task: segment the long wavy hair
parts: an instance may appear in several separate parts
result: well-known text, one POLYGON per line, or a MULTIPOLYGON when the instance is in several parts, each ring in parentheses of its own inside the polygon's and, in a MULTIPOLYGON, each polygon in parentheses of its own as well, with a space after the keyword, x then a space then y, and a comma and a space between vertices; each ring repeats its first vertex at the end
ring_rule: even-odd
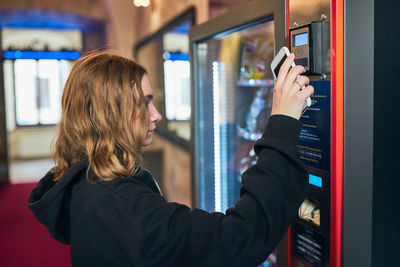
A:
POLYGON ((61 178, 73 164, 85 158, 90 162, 87 171, 87 177, 92 183, 100 180, 107 181, 119 177, 127 177, 135 174, 140 166, 141 156, 141 145, 147 132, 149 116, 146 103, 141 86, 141 81, 146 71, 142 66, 129 59, 104 53, 95 53, 80 58, 74 65, 64 88, 62 99, 62 113, 54 149, 54 157, 55 167, 53 171, 55 181, 61 178))

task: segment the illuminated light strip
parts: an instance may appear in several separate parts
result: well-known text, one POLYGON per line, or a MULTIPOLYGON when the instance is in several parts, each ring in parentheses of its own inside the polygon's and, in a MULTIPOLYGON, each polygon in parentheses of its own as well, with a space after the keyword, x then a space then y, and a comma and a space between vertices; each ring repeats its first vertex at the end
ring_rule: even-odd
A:
POLYGON ((56 59, 75 60, 79 59, 81 55, 80 52, 72 51, 4 51, 3 56, 4 59, 56 59))
POLYGON ((212 62, 213 74, 213 116, 214 122, 213 120, 214 136, 214 184, 215 206, 215 211, 222 212, 221 205, 221 176, 220 171, 221 167, 220 156, 220 131, 219 124, 220 126, 219 117, 219 109, 220 111, 219 102, 219 66, 218 62, 212 62))
MULTIPOLYGON (((227 132, 227 125, 226 112, 227 108, 226 101, 226 96, 221 94, 220 99, 220 119, 221 131, 220 135, 221 141, 220 139, 221 161, 220 165, 221 167, 220 171, 221 173, 221 208, 224 213, 228 207, 228 169, 227 146, 227 138, 226 140, 227 132)), ((225 62, 220 62, 220 68, 219 72, 220 76, 220 92, 226 92, 226 77, 225 62)))

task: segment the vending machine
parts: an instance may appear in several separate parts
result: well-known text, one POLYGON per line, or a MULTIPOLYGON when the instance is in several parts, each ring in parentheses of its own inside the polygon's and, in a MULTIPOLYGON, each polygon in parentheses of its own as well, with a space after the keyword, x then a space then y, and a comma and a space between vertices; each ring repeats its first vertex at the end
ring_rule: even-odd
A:
MULTIPOLYGON (((390 7, 376 6, 373 0, 360 1, 326 0, 256 0, 228 12, 190 30, 191 55, 192 121, 192 161, 194 206, 205 210, 224 212, 238 200, 241 174, 257 160, 252 146, 262 133, 271 111, 271 104, 274 82, 270 67, 271 61, 282 46, 287 46, 296 56, 296 64, 303 65, 314 89, 312 104, 300 119, 303 125, 297 144, 299 156, 307 166, 309 173, 308 193, 287 233, 277 248, 271 255, 267 255, 263 266, 319 267, 360 266, 378 266, 382 259, 374 255, 383 255, 381 247, 393 252, 393 246, 384 242, 398 226, 394 226, 396 220, 383 221, 387 216, 383 203, 392 207, 397 207, 392 200, 396 194, 384 195, 383 189, 394 192, 390 185, 383 182, 380 176, 384 176, 394 184, 399 172, 390 172, 396 164, 388 165, 382 164, 384 158, 375 156, 375 151, 381 155, 391 151, 390 146, 379 145, 383 140, 377 136, 395 135, 389 130, 381 130, 388 120, 381 112, 388 109, 395 114, 394 108, 377 104, 380 97, 374 87, 374 78, 385 77, 376 75, 382 68, 373 64, 382 59, 374 55, 374 46, 382 46, 380 41, 374 41, 374 25, 376 34, 381 33, 388 24, 377 25, 386 19, 382 11, 374 20, 375 8, 389 12, 390 7), (381 248, 373 245, 373 239, 379 241, 381 248), (383 237, 375 233, 385 233, 383 237)), ((386 77, 384 81, 394 79, 386 77)))

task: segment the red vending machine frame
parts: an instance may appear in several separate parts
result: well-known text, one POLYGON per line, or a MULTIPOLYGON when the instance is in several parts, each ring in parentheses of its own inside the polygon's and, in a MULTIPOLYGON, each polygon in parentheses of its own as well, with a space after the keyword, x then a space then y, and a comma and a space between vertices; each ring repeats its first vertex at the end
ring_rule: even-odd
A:
POLYGON ((343 209, 343 135, 344 131, 343 127, 344 95, 344 83, 343 79, 344 71, 344 33, 343 0, 331 0, 331 49, 332 74, 331 123, 331 200, 331 262, 331 266, 337 267, 342 266, 342 255, 343 209))

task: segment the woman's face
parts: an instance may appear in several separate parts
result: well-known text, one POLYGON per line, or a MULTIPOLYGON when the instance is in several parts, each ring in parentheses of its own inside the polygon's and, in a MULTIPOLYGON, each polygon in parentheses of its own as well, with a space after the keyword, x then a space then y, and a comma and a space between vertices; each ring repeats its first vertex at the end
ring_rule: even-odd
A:
POLYGON ((147 146, 151 144, 152 143, 153 135, 154 131, 156 127, 156 123, 162 119, 162 117, 154 105, 153 100, 153 90, 151 82, 149 77, 146 73, 142 79, 141 84, 144 96, 148 106, 149 115, 148 130, 144 139, 142 146, 147 146))

